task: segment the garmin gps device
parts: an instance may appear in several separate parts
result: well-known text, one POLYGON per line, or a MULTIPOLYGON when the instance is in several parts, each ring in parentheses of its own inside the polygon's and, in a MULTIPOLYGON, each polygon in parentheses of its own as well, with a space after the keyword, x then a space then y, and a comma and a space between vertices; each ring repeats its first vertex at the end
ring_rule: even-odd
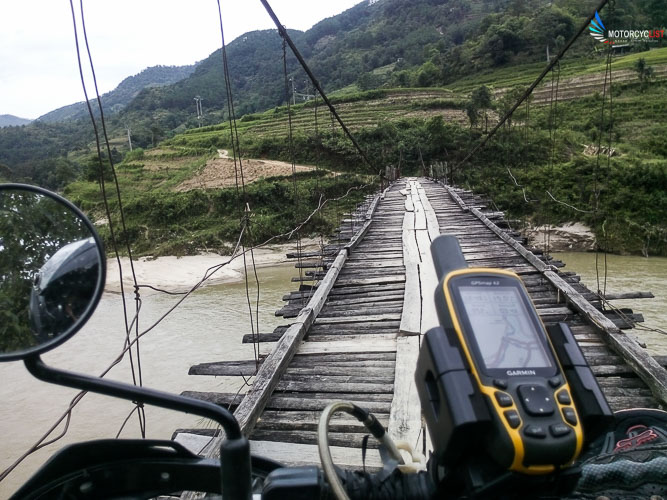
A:
POLYGON ((613 419, 612 413, 567 324, 551 325, 548 334, 521 280, 516 274, 504 270, 483 268, 468 268, 456 238, 452 236, 440 236, 432 243, 431 250, 439 280, 435 298, 440 326, 427 332, 422 343, 416 373, 417 386, 438 465, 452 468, 464 463, 480 463, 485 459, 498 470, 531 475, 546 475, 573 464, 581 452, 588 435, 603 431, 613 419))

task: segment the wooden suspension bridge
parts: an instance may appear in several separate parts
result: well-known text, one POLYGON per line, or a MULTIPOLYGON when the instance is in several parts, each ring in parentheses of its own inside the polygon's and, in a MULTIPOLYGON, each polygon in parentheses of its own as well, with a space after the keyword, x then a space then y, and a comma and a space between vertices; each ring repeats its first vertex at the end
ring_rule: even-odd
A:
MULTIPOLYGON (((488 211, 482 200, 471 193, 423 178, 407 178, 398 180, 357 210, 340 230, 344 244, 327 246, 320 252, 303 253, 298 265, 308 270, 305 277, 295 278, 301 288, 285 297, 287 304, 276 313, 292 320, 289 327, 278 327, 272 334, 260 334, 263 342, 271 342, 271 349, 255 375, 256 361, 223 361, 192 366, 190 374, 205 376, 255 376, 252 385, 243 398, 235 394, 186 392, 185 394, 231 407, 245 434, 250 438, 252 452, 291 465, 320 464, 315 435, 320 412, 335 400, 350 400, 373 412, 396 440, 406 440, 419 450, 429 446, 427 432, 423 426, 414 375, 421 334, 438 324, 433 298, 437 282, 429 249, 431 241, 440 234, 456 235, 469 266, 503 268, 521 276, 545 324, 564 322, 568 323, 613 409, 667 407, 667 357, 650 357, 631 333, 632 320, 640 316, 603 310, 600 298, 585 287, 574 273, 561 271, 563 264, 524 246, 519 234, 512 231, 500 212, 488 211)), ((375 440, 368 440, 369 449, 363 465, 361 449, 366 429, 349 415, 332 419, 329 436, 334 463, 347 468, 378 468, 381 464, 375 440)), ((177 430, 174 438, 202 455, 216 456, 221 437, 212 438, 214 430, 177 430)))

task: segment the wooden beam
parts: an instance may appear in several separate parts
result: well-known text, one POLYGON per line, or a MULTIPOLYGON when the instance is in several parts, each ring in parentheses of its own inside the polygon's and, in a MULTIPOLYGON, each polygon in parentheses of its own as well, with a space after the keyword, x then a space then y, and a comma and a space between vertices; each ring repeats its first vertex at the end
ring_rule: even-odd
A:
POLYGON ((420 261, 419 250, 415 236, 415 232, 406 221, 415 218, 411 212, 405 212, 402 237, 403 261, 405 268, 405 286, 404 291, 403 306, 399 331, 401 335, 414 335, 419 334, 421 326, 421 296, 419 278, 419 265, 420 261))
MULTIPOLYGON (((288 466, 321 465, 319 453, 316 445, 250 440, 251 453, 278 461, 288 466)), ((362 460, 361 449, 336 446, 331 446, 330 450, 334 463, 340 467, 360 470, 364 464, 362 460)), ((365 465, 370 471, 379 469, 383 466, 377 449, 367 449, 365 465)))
POLYGON ((438 284, 437 276, 430 249, 431 241, 428 230, 415 231, 420 254, 421 262, 419 266, 419 275, 421 295, 421 326, 420 330, 423 335, 430 329, 439 325, 439 321, 435 307, 434 294, 438 284))
POLYGON ((396 341, 397 354, 394 387, 394 397, 392 401, 388 431, 393 440, 405 440, 417 450, 421 450, 422 428, 421 407, 415 381, 414 373, 419 352, 419 336, 398 337, 396 341))

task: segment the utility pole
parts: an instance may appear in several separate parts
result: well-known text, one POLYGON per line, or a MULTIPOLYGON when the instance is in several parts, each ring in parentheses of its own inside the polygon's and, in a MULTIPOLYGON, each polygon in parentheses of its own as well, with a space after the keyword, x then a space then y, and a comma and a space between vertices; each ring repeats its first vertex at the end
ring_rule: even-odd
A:
POLYGON ((130 151, 132 151, 131 133, 131 129, 125 124, 124 126, 127 132, 127 134, 129 146, 130 151))
POLYGON ((201 102, 203 99, 199 96, 195 96, 194 101, 195 99, 196 105, 197 116, 199 124, 199 129, 202 125, 203 111, 202 107, 201 102))
POLYGON ((297 104, 296 103, 296 91, 293 78, 289 78, 290 83, 291 81, 292 91, 292 95, 293 105, 297 104))
POLYGON ((309 89, 307 81, 304 81, 304 85, 305 93, 297 92, 294 86, 294 81, 290 77, 290 82, 292 82, 292 86, 293 104, 296 104, 296 97, 299 97, 301 101, 307 102, 316 96, 309 94, 309 89))

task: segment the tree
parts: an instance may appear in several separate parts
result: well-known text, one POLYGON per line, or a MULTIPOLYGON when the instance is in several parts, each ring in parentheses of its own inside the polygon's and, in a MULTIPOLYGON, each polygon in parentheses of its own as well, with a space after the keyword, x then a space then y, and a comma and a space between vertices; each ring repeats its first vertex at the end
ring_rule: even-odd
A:
POLYGON ((492 101, 493 97, 490 90, 486 85, 482 85, 473 91, 471 95, 471 101, 475 110, 484 110, 485 132, 488 132, 488 109, 492 107, 492 101))
POLYGON ((427 87, 435 85, 437 83, 439 76, 439 72, 437 67, 430 61, 428 61, 420 67, 417 78, 417 83, 419 87, 427 87))
MULTIPOLYGON (((498 104, 498 110, 502 119, 512 108, 515 104, 521 97, 523 94, 523 89, 517 87, 508 91, 499 99, 498 104)), ((511 129, 512 125, 512 116, 510 116, 506 122, 506 127, 511 129)))
POLYGON ((654 75, 654 71, 652 66, 648 66, 644 58, 639 58, 634 65, 633 69, 637 72, 640 83, 640 88, 642 92, 644 92, 649 81, 653 79, 654 75))
POLYGON ((401 87, 412 87, 412 73, 407 70, 401 70, 393 75, 393 80, 396 86, 401 87))
POLYGON ((381 84, 381 80, 379 76, 371 72, 366 72, 361 75, 356 82, 358 87, 363 91, 372 90, 370 89, 378 88, 381 84))
POLYGON ((470 122, 470 126, 471 128, 477 124, 479 116, 479 111, 475 104, 473 100, 471 100, 466 103, 466 113, 470 122))

